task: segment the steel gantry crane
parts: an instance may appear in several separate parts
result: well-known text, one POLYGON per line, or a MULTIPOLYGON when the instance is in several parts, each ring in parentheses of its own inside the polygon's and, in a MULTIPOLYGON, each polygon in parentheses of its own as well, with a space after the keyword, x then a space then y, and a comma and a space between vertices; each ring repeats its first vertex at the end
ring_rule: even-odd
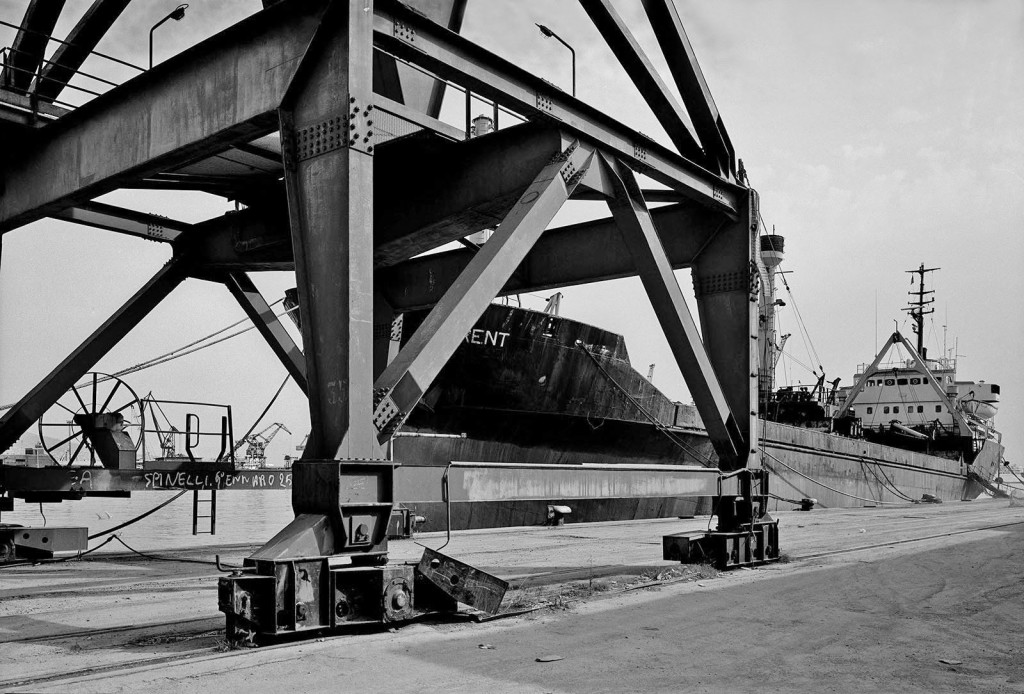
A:
MULTIPOLYGON (((65 54, 47 69, 46 87, 26 96, 31 80, 6 78, 10 70, 38 70, 44 49, 27 43, 0 85, 0 135, 8 145, 0 162, 0 234, 49 216, 171 244, 172 257, 162 269, 0 420, 0 451, 11 445, 37 417, 188 277, 223 283, 308 397, 311 432, 301 458, 292 467, 294 521, 248 559, 243 574, 221 580, 220 603, 233 633, 275 634, 333 627, 356 621, 403 619, 428 606, 487 599, 464 586, 495 586, 441 555, 425 556, 419 567, 385 565, 395 471, 384 448, 477 319, 495 297, 633 275, 639 276, 717 453, 719 469, 693 468, 691 494, 715 498, 719 532, 673 545, 683 555, 698 547, 732 564, 755 563, 778 557, 777 527, 766 514, 767 475, 761 466, 756 422, 758 383, 758 196, 738 175, 735 152, 672 0, 642 1, 679 95, 676 99, 609 0, 581 0, 581 5, 667 133, 671 146, 662 145, 459 34, 467 0, 287 0, 263 3, 267 8, 70 112, 55 103, 78 64, 65 54), (242 202, 246 209, 194 225, 95 202, 96 197, 128 186, 202 190, 242 202), (441 119, 441 103, 449 84, 516 116, 515 124, 475 138, 441 119), (300 351, 247 275, 248 271, 295 270, 304 351, 300 351), (572 198, 604 200, 610 216, 581 225, 548 229, 557 212, 572 198), (405 310, 429 307, 429 317, 399 346, 392 325, 405 310), (649 210, 637 174, 664 185, 673 204, 649 210), (679 267, 692 270, 700 332, 672 271, 679 267), (422 255, 485 228, 495 228, 483 246, 422 255)), ((78 43, 95 47, 107 19, 83 17, 78 43)), ((53 24, 33 2, 24 29, 46 33, 53 24)))
POLYGON ((265 467, 266 463, 266 448, 281 430, 291 434, 290 430, 282 423, 277 422, 270 425, 258 433, 251 434, 235 444, 234 452, 238 452, 243 445, 247 445, 243 464, 244 468, 255 469, 265 467))

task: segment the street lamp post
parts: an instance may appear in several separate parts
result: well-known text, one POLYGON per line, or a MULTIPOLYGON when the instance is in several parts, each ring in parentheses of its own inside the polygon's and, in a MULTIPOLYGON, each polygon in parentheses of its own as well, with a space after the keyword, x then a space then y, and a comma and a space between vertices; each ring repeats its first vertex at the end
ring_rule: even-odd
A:
POLYGON ((574 49, 569 44, 553 31, 544 25, 536 24, 541 33, 547 38, 554 38, 558 41, 570 51, 572 64, 572 94, 575 98, 576 92, 576 54, 574 49))
POLYGON ((151 28, 149 34, 149 68, 153 68, 153 36, 155 29, 170 19, 174 19, 175 21, 179 21, 184 17, 185 11, 189 5, 185 3, 180 4, 151 28))

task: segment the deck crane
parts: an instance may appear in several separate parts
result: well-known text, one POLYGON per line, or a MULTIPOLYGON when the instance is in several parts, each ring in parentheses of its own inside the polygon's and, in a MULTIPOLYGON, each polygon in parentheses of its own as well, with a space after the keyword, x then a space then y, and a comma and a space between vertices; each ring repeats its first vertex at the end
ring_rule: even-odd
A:
POLYGON ((281 430, 291 434, 290 430, 282 423, 274 423, 257 433, 245 437, 235 445, 234 452, 238 451, 243 445, 248 444, 245 454, 245 458, 242 467, 247 468, 260 468, 265 466, 266 460, 265 451, 266 447, 281 430))

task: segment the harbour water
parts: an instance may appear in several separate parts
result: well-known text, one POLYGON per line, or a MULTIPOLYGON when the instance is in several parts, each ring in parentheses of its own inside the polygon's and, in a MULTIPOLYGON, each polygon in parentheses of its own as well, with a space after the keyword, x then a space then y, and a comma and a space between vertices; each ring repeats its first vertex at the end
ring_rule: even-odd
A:
MULTIPOLYGON (((200 518, 198 535, 192 535, 193 495, 188 491, 161 509, 137 522, 116 531, 116 535, 132 548, 145 552, 219 545, 250 545, 258 548, 293 519, 290 490, 271 490, 222 491, 217 495, 216 535, 204 534, 209 522, 200 518)), ((0 522, 31 526, 87 526, 91 535, 100 533, 145 513, 177 495, 177 491, 136 492, 129 498, 90 498, 57 504, 24 504, 18 500, 14 511, 0 514, 0 522)), ((99 548, 96 552, 115 553, 129 551, 116 540, 99 548)), ((1009 478, 1003 488, 1018 495, 1024 494, 1024 486, 1009 478)), ((90 541, 89 548, 95 548, 110 536, 105 535, 90 541)), ((205 506, 200 506, 200 514, 208 513, 205 506)))
MULTIPOLYGON (((116 531, 117 535, 133 548, 140 551, 151 551, 226 544, 249 544, 259 547, 293 519, 290 490, 245 490, 219 492, 216 501, 216 534, 192 535, 193 495, 190 490, 158 511, 138 522, 116 531)), ((57 504, 27 504, 17 501, 13 512, 0 514, 0 522, 31 526, 88 526, 90 536, 107 530, 136 517, 176 496, 179 492, 156 491, 135 493, 129 498, 90 498, 57 504)), ((100 548, 97 552, 125 552, 126 548, 115 540, 100 548)), ((103 536, 90 541, 90 548, 96 547, 110 536, 103 536)), ((199 531, 208 529, 208 521, 200 518, 199 531)), ((200 514, 207 514, 207 505, 200 505, 200 514)))

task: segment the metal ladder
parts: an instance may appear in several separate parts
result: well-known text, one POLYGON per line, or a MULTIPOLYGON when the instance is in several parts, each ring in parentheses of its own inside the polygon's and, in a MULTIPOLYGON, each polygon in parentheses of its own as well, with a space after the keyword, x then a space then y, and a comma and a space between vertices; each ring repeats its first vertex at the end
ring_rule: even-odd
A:
POLYGON ((192 535, 205 534, 216 535, 216 489, 207 490, 193 489, 193 508, 192 531, 192 535), (208 519, 208 530, 199 530, 199 521, 202 519, 208 519), (200 509, 201 505, 206 505, 208 509, 208 514, 200 514, 200 509), (205 491, 210 495, 206 498, 202 498, 200 494, 205 491))

